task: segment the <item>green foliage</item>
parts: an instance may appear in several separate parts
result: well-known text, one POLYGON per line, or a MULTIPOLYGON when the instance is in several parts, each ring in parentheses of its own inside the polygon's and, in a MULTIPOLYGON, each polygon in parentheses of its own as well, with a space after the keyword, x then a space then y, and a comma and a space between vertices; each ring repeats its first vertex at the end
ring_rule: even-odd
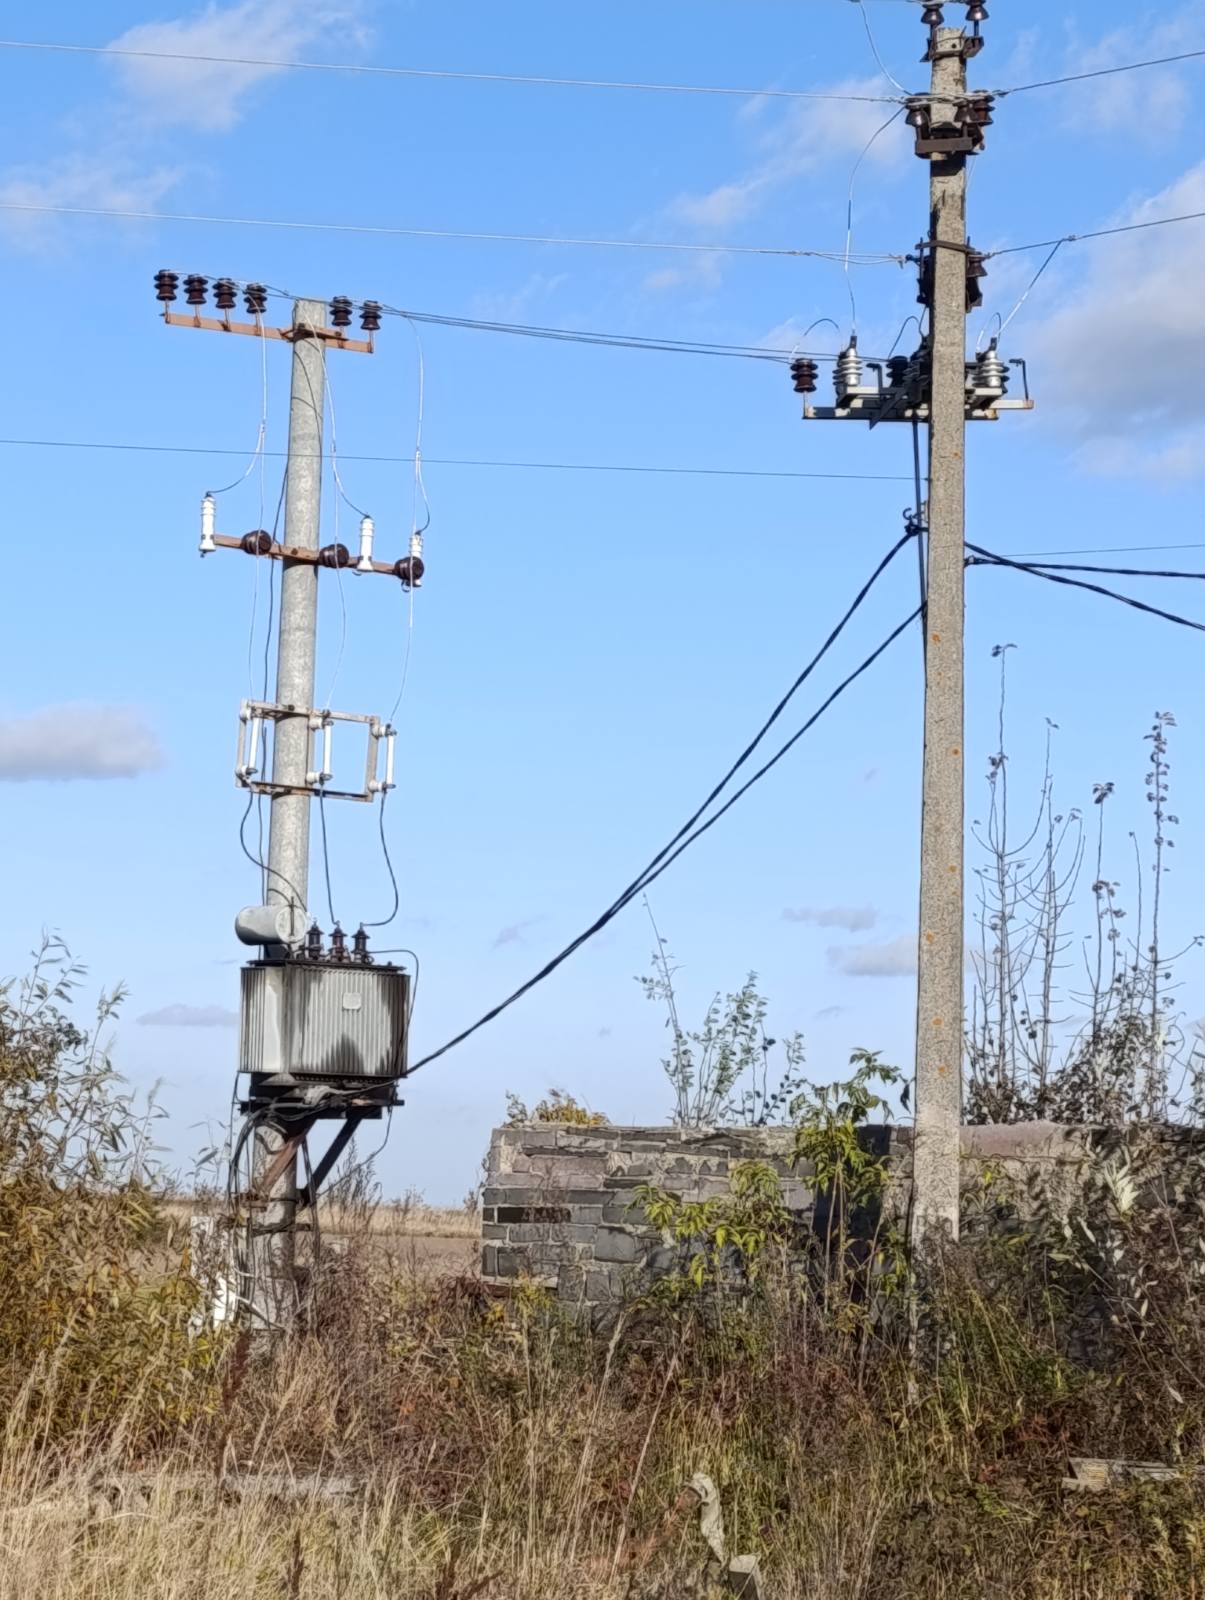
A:
POLYGON ((790 1106, 796 1129, 795 1160, 807 1164, 817 1189, 837 1191, 847 1206, 862 1207, 881 1198, 890 1173, 882 1151, 874 1152, 858 1132, 873 1117, 885 1122, 891 1118, 891 1104, 874 1086, 891 1087, 904 1081, 900 1069, 880 1062, 879 1053, 857 1048, 851 1055, 852 1076, 828 1085, 805 1084, 790 1106))
POLYGON ((783 1198, 780 1177, 773 1167, 763 1162, 750 1161, 737 1164, 732 1170, 730 1194, 701 1201, 685 1201, 663 1189, 645 1184, 636 1191, 634 1202, 667 1241, 684 1248, 686 1263, 681 1279, 669 1279, 674 1292, 688 1285, 698 1291, 736 1273, 747 1283, 755 1283, 766 1266, 767 1257, 776 1246, 780 1255, 792 1232, 792 1218, 783 1198))
POLYGON ((671 1052, 661 1063, 674 1092, 673 1121, 677 1126, 702 1127, 718 1125, 766 1126, 788 1120, 791 1100, 801 1087, 805 1044, 798 1033, 779 1042, 766 1033, 767 1002, 757 987, 757 973, 750 972, 741 988, 724 996, 714 994, 699 1029, 686 1029, 681 1025, 674 979, 678 969, 661 936, 652 956, 652 974, 637 978, 648 1000, 666 1007, 666 1026, 671 1036, 671 1052), (772 1065, 775 1048, 781 1051, 781 1066, 772 1065))
POLYGON ((101 996, 92 1029, 80 1029, 67 1009, 82 974, 61 946, 46 942, 27 981, 0 989, 0 1350, 0 1402, 9 1407, 45 1401, 44 1427, 78 1425, 82 1416, 101 1428, 136 1402, 159 1421, 181 1420, 210 1402, 208 1383, 217 1351, 210 1336, 189 1334, 200 1291, 158 1210, 147 1115, 140 1116, 109 1061, 101 1035, 121 1002, 120 990, 101 996))

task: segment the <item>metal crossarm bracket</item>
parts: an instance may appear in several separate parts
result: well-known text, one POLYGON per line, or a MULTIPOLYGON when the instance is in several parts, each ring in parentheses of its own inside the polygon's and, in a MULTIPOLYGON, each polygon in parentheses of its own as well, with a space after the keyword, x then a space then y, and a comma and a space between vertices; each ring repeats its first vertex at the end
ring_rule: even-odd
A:
POLYGON ((267 702, 246 700, 241 705, 235 775, 238 786, 269 796, 303 795, 368 802, 394 787, 395 730, 377 717, 267 702), (309 761, 304 784, 275 783, 266 774, 269 755, 267 725, 291 718, 306 718, 309 730, 309 761), (361 724, 368 732, 363 786, 359 789, 335 788, 330 786, 333 775, 333 730, 337 723, 361 724), (380 773, 382 744, 385 752, 384 775, 380 773))

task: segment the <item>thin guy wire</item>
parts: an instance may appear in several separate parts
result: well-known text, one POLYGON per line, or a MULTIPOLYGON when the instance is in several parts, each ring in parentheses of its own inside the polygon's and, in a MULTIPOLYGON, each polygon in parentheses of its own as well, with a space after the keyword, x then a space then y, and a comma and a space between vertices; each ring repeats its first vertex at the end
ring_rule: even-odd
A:
POLYGON ((1015 246, 999 248, 984 254, 984 260, 1026 251, 1132 233, 1149 229, 1205 219, 1205 210, 1124 225, 1078 233, 1067 234, 1057 239, 1046 239, 1015 246))
POLYGON ((756 783, 778 763, 815 724, 831 706, 887 649, 916 619, 920 612, 914 611, 900 623, 874 651, 846 677, 803 725, 725 804, 718 812, 687 836, 656 870, 636 882, 586 930, 512 994, 442 1046, 421 1058, 409 1071, 414 1072, 449 1052, 489 1023, 549 976, 585 943, 609 924, 637 895, 645 890, 692 844, 707 831, 756 783))
POLYGON ((1012 559, 1032 561, 1042 557, 1072 555, 1151 553, 1171 551, 1205 549, 1205 542, 1172 544, 1132 546, 1093 547, 1073 547, 1069 549, 1022 552, 1006 552, 1012 559))
POLYGON ((871 51, 882 75, 903 95, 907 96, 909 92, 902 83, 898 81, 888 69, 880 53, 872 31, 869 16, 861 0, 856 0, 871 51))
MULTIPOLYGON (((470 458, 449 458, 425 457, 425 464, 452 467, 631 473, 640 474, 839 481, 846 482, 912 482, 906 474, 831 473, 792 470, 715 468, 613 463, 549 462, 470 458)), ((0 438, 0 446, 200 455, 242 455, 241 450, 212 447, 157 445, 122 442, 41 439, 0 438)), ((344 453, 343 460, 379 464, 409 464, 411 457, 344 453)), ((269 457, 284 457, 288 452, 268 451, 269 457)))
POLYGON ((993 91, 997 98, 1049 87, 1062 85, 1110 76, 1141 69, 1157 67, 1205 57, 1205 49, 1196 49, 1159 58, 1155 58, 1027 83, 993 91))
MULTIPOLYGON (((842 252, 794 248, 684 242, 669 242, 402 227, 396 226, 239 217, 115 208, 52 205, 32 202, 0 201, 0 210, 28 213, 101 217, 128 220, 238 226, 370 235, 565 246, 829 260, 841 263, 842 252)), ((855 265, 902 264, 906 258, 899 254, 859 258, 855 265)))
POLYGON ((998 329, 997 337, 1002 338, 1004 333, 1027 301, 1033 289, 1051 264, 1061 248, 1064 240, 1055 243, 1028 285, 998 329))
POLYGON ((904 112, 902 106, 875 130, 856 159, 850 174, 847 193, 847 228, 843 269, 851 307, 851 332, 856 335, 857 313, 856 301, 850 271, 853 228, 853 213, 855 181, 862 163, 878 139, 904 112))
POLYGON ((742 97, 770 97, 792 100, 889 103, 892 97, 829 92, 611 80, 602 80, 346 63, 316 62, 286 59, 143 50, 114 46, 97 46, 0 39, 0 48, 112 56, 120 58, 181 61, 203 64, 372 76, 630 91, 652 93, 742 97))

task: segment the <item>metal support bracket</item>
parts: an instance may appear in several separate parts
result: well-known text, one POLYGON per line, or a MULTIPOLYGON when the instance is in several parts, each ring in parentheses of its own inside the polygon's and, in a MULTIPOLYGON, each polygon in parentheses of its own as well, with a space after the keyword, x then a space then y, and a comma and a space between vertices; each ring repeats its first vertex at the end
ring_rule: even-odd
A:
POLYGON ((316 338, 331 348, 360 353, 374 353, 373 340, 358 340, 345 337, 342 329, 317 325, 305 325, 282 327, 269 326, 261 322, 247 323, 225 318, 214 318, 175 312, 165 309, 162 318, 169 325, 287 342, 292 343, 305 338, 316 338))
POLYGON ((395 787, 395 729, 373 716, 247 700, 241 702, 235 776, 237 786, 268 796, 303 795, 367 802, 395 787), (306 717, 309 726, 310 752, 305 784, 299 785, 276 783, 264 776, 268 762, 268 725, 287 718, 306 717), (367 738, 364 781, 361 790, 329 788, 333 773, 333 732, 335 723, 359 724, 366 728, 367 738), (384 775, 380 776, 380 756, 382 744, 385 751, 384 775))

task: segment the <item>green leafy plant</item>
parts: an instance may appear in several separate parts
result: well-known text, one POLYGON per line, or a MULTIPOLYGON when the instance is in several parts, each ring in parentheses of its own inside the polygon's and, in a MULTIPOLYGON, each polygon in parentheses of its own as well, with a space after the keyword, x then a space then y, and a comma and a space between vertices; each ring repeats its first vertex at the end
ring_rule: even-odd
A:
POLYGON ((658 929, 646 897, 645 904, 657 943, 652 955, 652 972, 638 978, 647 999, 664 1007, 671 1040, 670 1053, 661 1064, 674 1092, 672 1119, 676 1126, 701 1127, 722 1125, 765 1126, 788 1121, 792 1098, 803 1085, 804 1042, 798 1032, 780 1041, 767 1035, 765 1023, 769 1005, 758 989, 756 972, 750 972, 741 988, 722 996, 714 994, 699 1029, 685 1029, 681 1023, 675 980, 678 969, 658 929), (775 1049, 781 1053, 781 1064, 776 1064, 775 1049))

